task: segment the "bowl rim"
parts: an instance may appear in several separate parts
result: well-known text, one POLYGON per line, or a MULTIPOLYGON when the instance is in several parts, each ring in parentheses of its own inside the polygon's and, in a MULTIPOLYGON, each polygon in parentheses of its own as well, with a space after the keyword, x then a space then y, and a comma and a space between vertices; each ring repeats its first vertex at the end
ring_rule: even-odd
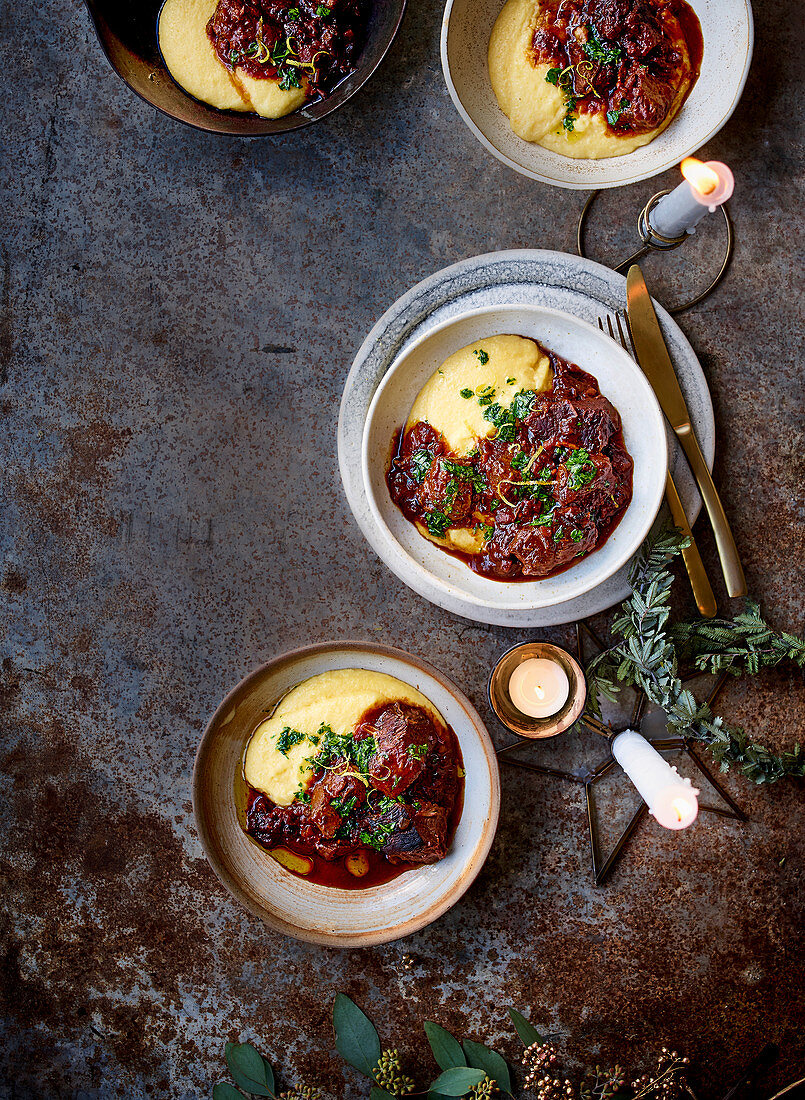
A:
MULTIPOLYGON (((657 176, 679 164, 683 158, 691 156, 706 145, 726 124, 734 113, 743 94, 748 78, 754 51, 754 20, 751 0, 744 0, 747 22, 747 42, 744 63, 732 100, 726 112, 695 141, 667 158, 666 162, 656 167, 622 176, 613 181, 599 180, 561 180, 518 163, 491 141, 474 121, 464 106, 452 77, 448 51, 448 40, 452 15, 456 0, 446 0, 440 34, 440 51, 442 71, 449 94, 460 117, 479 143, 497 159, 519 174, 551 186, 574 190, 608 189, 630 185, 657 176)), ((617 158, 605 158, 601 159, 626 161, 626 168, 632 154, 627 154, 617 158)))
MULTIPOLYGON (((390 34, 375 63, 354 86, 343 99, 322 110, 321 114, 311 117, 302 114, 305 105, 279 119, 267 119, 249 112, 237 113, 216 108, 199 100, 180 85, 174 78, 164 61, 156 32, 155 41, 159 63, 169 80, 192 101, 201 104, 215 114, 208 125, 201 122, 183 118, 150 99, 123 74, 113 58, 101 33, 95 0, 83 0, 93 31, 102 51, 114 73, 139 99, 164 116, 202 133, 239 138, 254 138, 277 137, 303 129, 328 117, 354 97, 375 74, 385 59, 399 32, 406 10, 408 0, 393 0, 400 7, 390 34), (215 124, 214 117, 229 118, 234 115, 244 122, 254 123, 254 127, 247 130, 234 130, 215 124), (286 118, 295 120, 277 129, 270 129, 271 125, 286 118)), ((156 18, 156 27, 164 4, 162 0, 156 18)), ((334 91, 345 81, 341 81, 333 90, 334 91)), ((329 97, 324 97, 325 104, 329 97)))
MULTIPOLYGON (((379 530, 421 582, 444 597, 455 595, 478 607, 494 606, 498 610, 539 609, 558 605, 592 591, 611 577, 634 556, 650 530, 662 503, 668 466, 668 446, 664 417, 651 385, 639 366, 625 350, 589 322, 564 311, 523 303, 503 303, 474 307, 434 325, 401 350, 378 384, 367 411, 361 442, 361 467, 364 489, 370 511, 379 530), (579 582, 568 591, 547 599, 490 603, 482 597, 450 582, 442 580, 432 573, 401 545, 385 521, 374 492, 369 471, 369 440, 372 425, 385 389, 411 356, 425 341, 462 321, 488 313, 510 313, 532 310, 582 327, 597 340, 608 341, 603 346, 618 359, 644 391, 648 408, 655 416, 657 431, 651 434, 658 447, 658 468, 663 469, 647 506, 646 519, 639 525, 640 537, 624 544, 625 549, 590 583, 579 582)), ((496 586, 494 591, 524 592, 528 584, 540 585, 542 578, 531 582, 518 581, 511 585, 506 581, 488 580, 488 584, 496 586)), ((401 576, 390 562, 384 559, 395 574, 401 576)))
POLYGON ((193 813, 196 830, 206 858, 217 878, 236 902, 274 931, 304 942, 333 947, 363 947, 394 941, 414 933, 434 922, 461 899, 481 871, 494 841, 500 816, 501 796, 499 768, 495 748, 485 724, 473 703, 455 683, 427 661, 398 648, 371 641, 351 640, 310 643, 279 654, 256 667, 231 688, 216 707, 205 727, 195 753, 191 787, 193 813), (261 906, 242 887, 239 880, 229 869, 226 858, 221 854, 206 814, 202 790, 207 760, 222 717, 233 704, 239 693, 259 678, 311 656, 340 652, 359 654, 368 652, 393 659, 423 672, 434 679, 450 694, 465 713, 482 749, 488 766, 490 807, 479 841, 471 852, 457 880, 442 899, 408 920, 374 932, 340 933, 301 929, 261 906))

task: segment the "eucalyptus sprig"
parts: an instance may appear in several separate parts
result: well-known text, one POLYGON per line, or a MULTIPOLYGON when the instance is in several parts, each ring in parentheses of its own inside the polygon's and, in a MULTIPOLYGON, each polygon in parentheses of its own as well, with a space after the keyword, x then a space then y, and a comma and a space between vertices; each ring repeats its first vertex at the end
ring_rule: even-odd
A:
POLYGON ((630 570, 631 597, 623 603, 611 629, 616 642, 593 659, 588 668, 588 712, 601 718, 600 697, 615 701, 624 686, 635 686, 666 713, 669 732, 702 742, 725 770, 733 763, 752 781, 761 784, 789 776, 805 776, 805 754, 798 742, 792 750, 777 754, 749 739, 745 731, 726 722, 685 688, 678 670, 683 660, 702 672, 756 673, 789 658, 800 668, 805 666, 805 642, 796 636, 775 631, 763 620, 758 604, 748 599, 745 610, 733 620, 698 620, 670 624, 670 596, 674 578, 670 565, 688 542, 678 530, 665 531, 653 542, 647 541, 630 570))
POLYGON ((413 1080, 404 1073, 397 1049, 383 1050, 375 1025, 347 995, 339 993, 336 998, 333 1013, 336 1047, 345 1061, 371 1080, 370 1100, 393 1100, 397 1097, 422 1096, 426 1095, 432 1100, 470 1095, 473 1099, 487 1097, 498 1090, 511 1094, 511 1084, 508 1067, 501 1055, 485 1045, 467 1040, 462 1044, 440 1025, 427 1021, 424 1027, 435 1060, 441 1072, 425 1091, 416 1092, 413 1080))
POLYGON ((225 1046, 225 1061, 236 1085, 226 1082, 219 1082, 213 1087, 212 1094, 213 1100, 244 1100, 244 1095, 251 1097, 267 1097, 271 1100, 323 1100, 321 1092, 316 1088, 300 1086, 290 1091, 277 1093, 273 1068, 254 1046, 248 1043, 235 1043, 227 1042, 225 1046))
MULTIPOLYGON (((403 1070, 398 1050, 383 1049, 376 1027, 357 1004, 344 994, 337 994, 333 1011, 336 1048, 346 1062, 369 1079, 369 1100, 424 1097, 428 1100, 449 1100, 467 1095, 471 1100, 486 1100, 500 1093, 515 1097, 509 1067, 502 1055, 484 1043, 466 1039, 461 1042, 445 1028, 434 1021, 424 1021, 425 1035, 440 1073, 427 1089, 417 1090, 413 1081, 403 1070)), ((627 1084, 622 1067, 604 1068, 597 1066, 594 1074, 576 1087, 568 1078, 558 1077, 559 1056, 549 1037, 543 1037, 523 1014, 511 1007, 507 1010, 523 1046, 524 1088, 527 1093, 535 1092, 538 1100, 682 1100, 682 1094, 689 1091, 685 1079, 689 1060, 663 1047, 655 1071, 627 1084)), ((274 1073, 268 1061, 250 1043, 226 1043, 225 1061, 235 1083, 219 1082, 213 1087, 212 1100, 244 1100, 244 1096, 267 1097, 271 1100, 324 1100, 324 1092, 316 1087, 300 1085, 290 1091, 276 1092, 274 1073)))

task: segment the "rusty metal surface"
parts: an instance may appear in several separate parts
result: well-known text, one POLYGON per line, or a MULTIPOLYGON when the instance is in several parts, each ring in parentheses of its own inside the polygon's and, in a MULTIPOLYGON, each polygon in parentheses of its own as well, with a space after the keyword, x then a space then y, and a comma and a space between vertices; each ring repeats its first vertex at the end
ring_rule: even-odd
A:
MULTIPOLYGON (((590 885, 581 789, 505 768, 501 827, 486 869, 460 904, 433 927, 397 945, 340 953, 274 937, 232 902, 204 862, 189 805, 192 759, 204 723, 225 691, 260 661, 291 646, 326 638, 377 638, 422 654, 464 686, 502 742, 483 695, 492 661, 525 633, 473 625, 436 610, 402 586, 365 547, 340 491, 334 452, 339 393, 354 350, 378 315, 413 282, 460 257, 500 248, 536 245, 571 250, 583 195, 553 190, 515 175, 481 151, 450 105, 438 66, 439 7, 412 0, 401 35, 377 77, 338 114, 297 135, 259 142, 204 137, 154 113, 113 76, 78 6, 24 3, 2 11, 6 122, 2 191, 0 374, 2 482, 2 707, 3 1044, 0 1097, 192 1097, 208 1095, 221 1070, 224 1039, 253 1037, 290 1083, 304 1079, 349 1100, 365 1091, 333 1051, 328 1010, 337 990, 350 991, 412 1061, 430 1069, 419 1022, 431 1017, 467 1036, 495 1038, 513 1056, 503 1006, 514 1003, 563 1039, 571 1064, 616 1057, 637 1067, 665 1040, 696 1055, 700 1097, 710 1100, 769 1038, 784 1048, 768 1086, 789 1080, 803 1063, 803 807, 801 786, 755 789, 731 773, 725 784, 752 817, 748 825, 706 817, 679 836, 643 824, 606 889, 590 885)), ((747 91, 734 119, 706 151, 735 169, 737 249, 731 274, 713 298, 682 320, 712 385, 718 428, 717 481, 743 553, 750 588, 778 627, 801 631, 803 432, 795 308, 796 266, 796 50, 780 48, 800 10, 788 0, 756 10, 758 47, 747 91)), ((727 716, 780 741, 802 734, 803 680, 784 671, 730 687, 721 704, 727 716)), ((535 748, 538 758, 565 766, 597 761, 605 748, 591 736, 535 748)), ((598 789, 603 816, 623 821, 636 796, 617 778, 598 789)), ((635 213, 671 175, 618 195, 635 213)), ((718 574, 710 535, 703 522, 697 528, 713 578, 718 574)), ((544 636, 568 646, 571 630, 554 629, 544 636)))

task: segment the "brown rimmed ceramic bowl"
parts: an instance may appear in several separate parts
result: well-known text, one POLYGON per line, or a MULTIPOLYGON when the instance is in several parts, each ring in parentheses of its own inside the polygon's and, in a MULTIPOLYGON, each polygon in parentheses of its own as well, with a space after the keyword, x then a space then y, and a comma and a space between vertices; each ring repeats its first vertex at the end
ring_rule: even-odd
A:
POLYGON ((151 105, 174 119, 211 133, 253 136, 278 134, 302 128, 328 115, 348 100, 374 73, 390 47, 402 20, 406 0, 373 0, 365 44, 354 71, 334 88, 330 95, 279 119, 265 119, 255 115, 219 110, 192 97, 173 80, 160 54, 157 38, 157 21, 163 0, 134 0, 126 4, 113 0, 85 0, 99 41, 113 68, 132 90, 151 105))
POLYGON ((459 689, 432 666, 402 651, 368 642, 332 642, 312 645, 279 656, 252 672, 225 697, 205 730, 196 757, 193 780, 193 805, 197 829, 209 863, 225 887, 240 904, 264 921, 271 929, 304 941, 332 946, 365 946, 395 940, 414 933, 441 916, 460 899, 482 868, 496 831, 500 805, 499 771, 493 746, 478 713, 459 689), (259 722, 293 686, 313 676, 337 668, 360 668, 389 674, 415 687, 429 699, 455 732, 462 751, 465 774, 464 806, 452 845, 443 861, 409 870, 384 885, 346 890, 311 883, 285 869, 243 832, 238 818, 235 787, 247 741, 259 722))

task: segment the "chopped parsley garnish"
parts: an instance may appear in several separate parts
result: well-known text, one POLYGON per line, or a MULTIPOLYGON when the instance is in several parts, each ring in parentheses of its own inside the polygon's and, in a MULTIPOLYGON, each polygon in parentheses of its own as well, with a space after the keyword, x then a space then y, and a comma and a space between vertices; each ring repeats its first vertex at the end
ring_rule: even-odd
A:
POLYGON ((504 441, 513 442, 515 438, 515 430, 516 422, 514 413, 510 410, 503 409, 499 404, 495 403, 486 408, 483 415, 484 419, 492 423, 497 429, 497 438, 504 441))
POLYGON ((329 725, 322 724, 318 732, 320 738, 323 742, 320 754, 308 760, 314 768, 330 768, 336 760, 343 759, 357 771, 362 774, 367 774, 370 759, 376 753, 376 743, 374 737, 366 737, 358 741, 352 734, 342 735, 336 734, 329 725))
POLYGON ((381 851, 385 842, 396 830, 396 825, 392 824, 379 823, 374 825, 371 833, 365 829, 360 832, 359 837, 362 844, 377 851, 381 851))
POLYGON ((606 113, 606 118, 608 123, 613 126, 617 124, 623 112, 628 106, 628 100, 622 98, 618 109, 611 110, 606 113))
POLYGON ((483 349, 475 349, 474 354, 478 359, 481 365, 483 366, 487 364, 489 360, 489 356, 487 352, 483 349))
POLYGON ((514 385, 516 381, 516 378, 512 377, 510 377, 506 379, 506 384, 509 385, 514 385))
POLYGON ((480 524, 475 527, 475 530, 488 542, 494 535, 494 527, 486 524, 480 524))
POLYGON ((605 65, 614 64, 624 58, 624 50, 619 46, 603 42, 592 25, 587 25, 588 40, 583 46, 584 52, 591 60, 605 65))
POLYGON ((564 129, 569 132, 573 131, 574 123, 577 118, 576 110, 577 106, 577 99, 573 92, 573 73, 576 67, 572 64, 563 69, 555 67, 548 70, 545 80, 559 89, 563 95, 566 114, 562 122, 564 129))
POLYGON ((575 542, 581 541, 583 534, 582 530, 575 528, 570 532, 570 538, 575 542))
POLYGON ((474 391, 469 388, 463 388, 460 392, 460 396, 465 399, 471 399, 474 395, 474 391))
POLYGON ((493 392, 492 394, 484 394, 478 398, 478 402, 479 406, 488 406, 492 404, 494 396, 493 392))
MULTIPOLYGON (((476 471, 472 466, 464 466, 454 462, 446 458, 442 458, 441 461, 443 468, 454 477, 460 480, 468 480, 472 481, 474 490, 479 493, 483 492, 488 488, 485 476, 481 471, 476 471)), ((454 491, 453 500, 456 495, 454 491)))
POLYGON ((306 735, 287 726, 282 729, 276 743, 276 748, 278 752, 287 757, 288 751, 294 746, 306 740, 306 735))
POLYGON ((517 420, 524 420, 530 413, 536 398, 536 391, 520 391, 513 399, 511 403, 511 411, 517 420))
POLYGON ((429 533, 435 537, 444 537, 447 529, 450 523, 449 517, 439 510, 434 510, 424 515, 424 521, 429 533))
POLYGON ((343 819, 347 818, 357 803, 357 796, 352 796, 346 800, 334 799, 331 802, 331 806, 343 819))
POLYGON ((564 463, 569 473, 568 487, 572 490, 577 491, 593 481, 596 475, 596 468, 590 459, 589 453, 584 448, 577 448, 569 453, 564 463))
POLYGON ((552 522, 552 515, 549 513, 541 516, 529 522, 529 526, 539 527, 550 526, 552 522))
POLYGON ((419 448, 411 455, 411 477, 416 483, 420 483, 424 480, 428 473, 432 464, 434 455, 425 448, 419 448))
POLYGON ((553 537, 553 542, 558 542, 563 536, 563 527, 559 526, 554 532, 553 537))
POLYGON ((311 793, 302 787, 300 787, 295 794, 295 800, 304 804, 309 804, 311 800, 311 793))
POLYGON ((287 11, 287 19, 293 22, 299 21, 300 17, 300 12, 299 8, 292 8, 287 11))
POLYGON ((420 761, 424 760, 428 752, 428 744, 422 744, 418 745, 410 744, 407 748, 407 754, 415 760, 420 761))
POLYGON ((283 90, 289 90, 293 88, 298 89, 302 87, 297 74, 294 68, 288 68, 281 66, 277 69, 277 74, 280 78, 278 86, 283 90))
POLYGON ((529 458, 522 450, 517 450, 511 460, 511 464, 514 469, 521 470, 528 464, 529 458))
POLYGON ((328 17, 331 13, 331 8, 328 6, 323 4, 319 4, 316 9, 315 13, 317 17, 323 19, 328 17))

